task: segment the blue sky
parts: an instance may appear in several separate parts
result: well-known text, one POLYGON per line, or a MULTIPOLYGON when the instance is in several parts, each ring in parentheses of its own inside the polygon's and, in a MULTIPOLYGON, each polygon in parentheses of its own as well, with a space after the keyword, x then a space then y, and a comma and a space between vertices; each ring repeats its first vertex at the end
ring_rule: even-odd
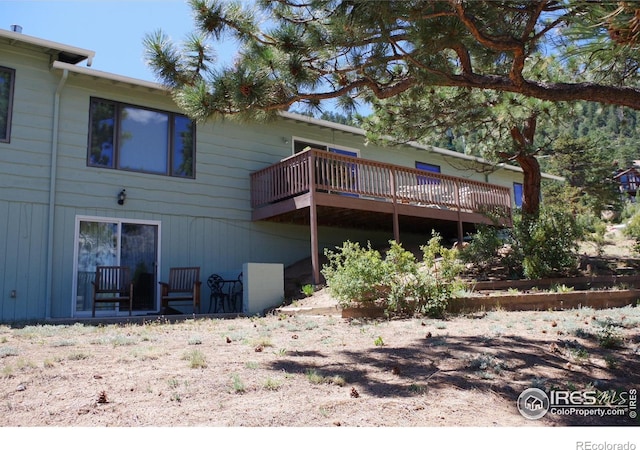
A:
MULTIPOLYGON (((161 29, 178 42, 194 29, 190 8, 185 0, 115 0, 109 1, 99 0, 51 1, 33 0, 0 0, 0 29, 9 30, 13 24, 21 25, 24 34, 82 48, 96 52, 92 68, 117 74, 150 81, 157 81, 143 60, 143 39, 146 33, 161 29)), ((233 41, 217 50, 220 59, 228 58, 235 53, 233 41)))
MULTIPOLYGON (((185 0, 0 0, 0 29, 9 30, 12 25, 21 25, 23 34, 77 47, 96 52, 91 68, 102 71, 149 81, 158 81, 144 61, 143 39, 146 34, 161 29, 176 42, 181 42, 187 34, 195 30, 190 7, 185 0)), ((218 60, 222 64, 228 64, 236 54, 237 44, 230 38, 215 48, 218 60)), ((325 101, 324 108, 328 110, 335 110, 334 101, 325 101)), ((370 109, 361 106, 361 113, 368 114, 370 109)), ((241 0, 249 4, 254 0, 241 0)))

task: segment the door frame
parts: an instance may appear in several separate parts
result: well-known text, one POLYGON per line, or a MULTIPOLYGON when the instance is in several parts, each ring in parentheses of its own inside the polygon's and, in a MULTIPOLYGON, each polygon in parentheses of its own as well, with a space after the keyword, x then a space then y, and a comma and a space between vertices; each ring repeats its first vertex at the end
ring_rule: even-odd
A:
MULTIPOLYGON (((155 220, 145 220, 116 217, 100 216, 76 215, 75 222, 73 240, 74 249, 73 252, 73 265, 71 299, 71 317, 90 317, 92 311, 76 311, 77 291, 78 261, 78 239, 81 221, 117 223, 120 224, 125 223, 157 226, 157 246, 156 250, 157 254, 156 261, 156 280, 161 272, 161 221, 155 220)), ((156 282, 155 289, 155 301, 154 310, 137 311, 133 311, 133 315, 145 315, 159 310, 160 294, 160 286, 156 282)), ((118 236, 118 246, 122 245, 118 236)))

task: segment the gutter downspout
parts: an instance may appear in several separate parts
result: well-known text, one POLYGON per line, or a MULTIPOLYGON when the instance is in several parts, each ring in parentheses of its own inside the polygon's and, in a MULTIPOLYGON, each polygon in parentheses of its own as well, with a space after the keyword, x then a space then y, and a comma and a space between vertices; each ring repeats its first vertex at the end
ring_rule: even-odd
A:
POLYGON ((64 69, 54 95, 53 123, 52 130, 51 158, 48 215, 47 257, 45 305, 45 315, 46 319, 51 319, 52 297, 53 259, 54 233, 55 203, 56 191, 58 147, 59 131, 60 96, 68 77, 69 71, 64 69))

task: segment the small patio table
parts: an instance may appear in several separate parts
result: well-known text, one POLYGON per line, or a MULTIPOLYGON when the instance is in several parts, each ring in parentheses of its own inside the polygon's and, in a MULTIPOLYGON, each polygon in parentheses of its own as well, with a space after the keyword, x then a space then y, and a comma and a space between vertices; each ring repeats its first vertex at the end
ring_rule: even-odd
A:
POLYGON ((242 298, 243 285, 242 282, 242 273, 235 279, 225 279, 217 274, 212 274, 208 279, 207 283, 211 291, 210 298, 209 313, 217 313, 222 312, 235 313, 240 312, 239 304, 242 298))

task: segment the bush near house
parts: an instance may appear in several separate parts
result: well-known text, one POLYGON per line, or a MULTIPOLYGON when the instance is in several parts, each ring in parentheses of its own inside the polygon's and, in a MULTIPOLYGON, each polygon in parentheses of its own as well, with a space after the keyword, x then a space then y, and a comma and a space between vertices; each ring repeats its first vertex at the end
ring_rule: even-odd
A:
POLYGON ((464 290, 465 286, 460 276, 466 263, 487 272, 492 266, 500 265, 509 268, 511 277, 535 279, 570 275, 577 267, 577 252, 579 240, 584 238, 586 229, 571 213, 555 208, 542 208, 537 218, 516 215, 513 228, 503 229, 496 226, 481 226, 469 245, 459 250, 444 247, 440 236, 434 232, 429 242, 421 247, 424 256, 421 261, 395 241, 389 241, 389 247, 383 254, 369 245, 363 247, 357 243, 348 241, 333 251, 324 251, 329 262, 321 269, 331 293, 343 307, 360 306, 383 306, 389 315, 415 315, 440 316, 444 314, 449 300, 464 290))
POLYGON ((541 208, 538 218, 528 218, 521 215, 516 218, 513 229, 514 237, 514 256, 517 261, 522 261, 522 274, 529 279, 538 279, 547 277, 568 275, 576 267, 578 243, 583 236, 583 230, 579 227, 573 214, 556 208, 541 208))
POLYGON ((635 248, 636 252, 640 252, 640 212, 636 212, 636 214, 631 217, 624 229, 624 234, 631 239, 635 240, 635 248))
POLYGON ((434 233, 427 245, 422 246, 423 259, 420 263, 413 254, 394 241, 389 241, 390 247, 383 258, 380 252, 371 248, 370 242, 365 248, 359 244, 348 241, 334 251, 326 249, 325 253, 329 262, 321 269, 329 289, 344 308, 357 304, 367 306, 377 305, 383 306, 388 313, 394 315, 418 314, 432 316, 442 316, 450 299, 463 287, 458 277, 462 269, 457 250, 443 247, 441 237, 434 233))
POLYGON ((514 227, 508 230, 503 230, 496 227, 482 226, 468 247, 461 252, 461 259, 465 262, 473 264, 480 269, 487 268, 499 261, 510 270, 510 275, 515 278, 539 279, 543 278, 568 275, 576 268, 578 243, 585 237, 586 230, 570 212, 554 208, 543 207, 537 217, 527 217, 520 214, 514 215, 514 227))
POLYGON ((348 306, 351 302, 356 301, 367 304, 372 304, 384 295, 384 287, 382 283, 384 278, 384 270, 380 252, 372 248, 369 242, 366 248, 362 247, 357 242, 345 241, 342 247, 337 247, 337 251, 325 250, 325 255, 328 259, 328 264, 323 266, 322 272, 332 293, 338 300, 342 306, 348 306))

